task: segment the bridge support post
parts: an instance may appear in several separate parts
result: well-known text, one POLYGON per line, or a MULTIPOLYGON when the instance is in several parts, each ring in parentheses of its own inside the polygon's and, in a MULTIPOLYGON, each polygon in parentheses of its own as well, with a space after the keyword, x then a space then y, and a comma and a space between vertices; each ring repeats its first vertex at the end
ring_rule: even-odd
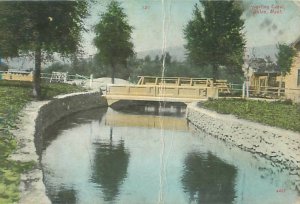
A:
POLYGON ((207 87, 207 98, 211 98, 216 99, 218 98, 218 87, 207 87))

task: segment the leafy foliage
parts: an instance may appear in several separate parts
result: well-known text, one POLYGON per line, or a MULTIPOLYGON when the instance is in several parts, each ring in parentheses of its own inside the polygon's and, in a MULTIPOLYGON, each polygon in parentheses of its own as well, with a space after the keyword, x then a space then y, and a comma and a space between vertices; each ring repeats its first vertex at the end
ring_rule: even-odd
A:
POLYGON ((50 55, 56 52, 65 55, 72 53, 77 52, 81 36, 80 32, 84 29, 83 22, 84 17, 87 15, 87 1, 83 0, 77 0, 75 1, 8 1, 0 2, 0 43, 2 56, 7 57, 12 57, 19 56, 20 53, 29 53, 34 54, 35 60, 34 89, 34 94, 38 99, 41 93, 40 86, 40 76, 41 64, 45 55, 50 55))
POLYGON ((268 72, 278 72, 278 67, 272 60, 270 56, 266 56, 265 58, 255 58, 255 57, 250 59, 249 62, 249 66, 254 70, 257 72, 263 73, 268 72))
POLYGON ((60 62, 55 62, 44 69, 43 72, 47 73, 58 72, 69 72, 73 69, 72 68, 70 64, 64 64, 60 62))
MULTIPOLYGON (((68 74, 72 75, 77 74, 81 75, 88 76, 92 74, 94 78, 107 77, 110 73, 108 68, 102 64, 97 55, 91 58, 87 59, 82 58, 75 60, 71 63, 66 63, 56 62, 50 65, 43 70, 43 72, 49 73, 56 72, 68 72, 68 74)), ((123 76, 119 76, 119 72, 115 75, 120 78, 123 76)))
MULTIPOLYGON (((187 61, 178 61, 171 56, 167 51, 166 55, 165 66, 165 71, 164 76, 169 77, 179 77, 208 78, 212 78, 212 71, 211 66, 203 65, 196 65, 187 61)), ((161 76, 162 61, 160 56, 157 54, 153 60, 150 56, 145 56, 145 59, 130 58, 128 64, 129 70, 131 75, 131 79, 136 79, 137 76, 161 76)), ((220 68, 219 73, 220 78, 228 80, 233 83, 241 83, 243 79, 241 76, 232 75, 227 72, 222 68, 220 68)))
MULTIPOLYGON (((127 69, 120 69, 115 75, 117 78, 128 79, 132 82, 137 82, 137 76, 161 76, 162 68, 162 55, 157 55, 152 59, 149 55, 141 59, 137 58, 135 54, 134 56, 128 58, 127 63, 127 69)), ((77 66, 73 66, 73 64, 67 63, 55 63, 46 68, 44 72, 50 73, 54 71, 68 72, 70 74, 79 74, 87 76, 93 74, 94 78, 106 77, 110 76, 110 72, 109 68, 102 63, 101 59, 99 59, 99 55, 96 55, 91 58, 85 59, 78 59, 77 66)), ((178 61, 171 56, 168 52, 166 52, 165 67, 165 77, 175 77, 182 76, 180 77, 208 78, 212 78, 211 66, 201 66, 193 64, 187 61, 178 61)), ((243 79, 238 76, 229 74, 227 71, 220 67, 219 74, 220 78, 225 79, 233 83, 241 83, 243 79)))
MULTIPOLYGON (((18 119, 18 115, 21 110, 31 99, 30 95, 32 84, 27 82, 13 81, 8 81, 0 80, 0 152, 0 203, 14 203, 18 201, 19 197, 19 192, 20 174, 32 168, 36 164, 33 162, 27 162, 23 163, 16 161, 9 160, 10 155, 17 147, 16 140, 9 130, 17 128, 15 124, 18 119)), ((56 95, 60 94, 73 92, 78 91, 82 91, 82 89, 75 86, 62 84, 42 84, 43 88, 45 92, 44 98, 51 98, 56 95)))
POLYGON ((0 58, 0 71, 7 71, 8 69, 8 65, 7 65, 3 63, 1 63, 1 55, 0 58))
POLYGON ((28 92, 27 88, 13 87, 3 86, 5 87, 0 86, 0 104, 1 102, 0 111, 0 176, 0 203, 11 203, 16 202, 19 198, 18 194, 19 190, 20 174, 22 171, 21 165, 25 165, 17 162, 8 160, 8 157, 13 151, 16 147, 16 142, 13 137, 9 131, 10 129, 15 128, 15 122, 17 118, 18 113, 26 103, 29 99, 28 92))
POLYGON ((278 47, 278 51, 279 49, 277 56, 276 54, 277 61, 277 65, 279 66, 281 73, 285 76, 288 72, 289 74, 293 61, 293 59, 296 54, 296 52, 294 48, 289 46, 285 44, 278 44, 277 49, 278 47))
POLYGON ((194 63, 198 65, 211 65, 214 79, 218 79, 218 68, 225 65, 227 71, 232 74, 242 74, 242 68, 244 51, 245 41, 242 32, 244 22, 241 17, 243 11, 239 5, 239 4, 232 0, 228 1, 210 1, 200 0, 203 10, 196 4, 193 14, 193 19, 189 21, 184 30, 185 39, 187 40, 186 46, 188 58, 194 63))
POLYGON ((0 37, 0 42, 2 50, 2 56, 9 57, 18 56, 20 51, 26 52, 31 51, 35 52, 37 48, 41 49, 50 55, 56 52, 63 54, 68 54, 76 52, 79 41, 81 36, 80 31, 84 29, 83 24, 83 19, 87 14, 87 1, 8 1, 0 2, 0 24, 1 28, 0 37))
POLYGON ((112 83, 114 83, 114 79, 116 71, 117 71, 118 65, 127 68, 127 62, 128 58, 134 55, 133 47, 133 43, 130 41, 133 27, 128 24, 126 15, 121 7, 119 2, 115 1, 111 1, 107 8, 107 12, 102 14, 100 22, 95 26, 95 30, 96 36, 94 39, 94 44, 98 49, 98 53, 99 57, 104 64, 110 66, 111 68, 112 83))
POLYGON ((203 103, 203 106, 209 109, 214 110, 220 113, 227 114, 232 114, 237 116, 237 117, 265 124, 272 126, 288 129, 300 132, 300 104, 293 104, 285 102, 276 102, 256 101, 250 100, 228 99, 221 99, 219 100, 211 100, 203 103))

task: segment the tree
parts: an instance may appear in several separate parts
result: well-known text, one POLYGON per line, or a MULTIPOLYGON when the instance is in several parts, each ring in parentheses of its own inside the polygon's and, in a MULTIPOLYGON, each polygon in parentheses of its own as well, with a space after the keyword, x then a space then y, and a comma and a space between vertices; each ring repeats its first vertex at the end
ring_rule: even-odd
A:
POLYGON ((164 59, 165 61, 164 62, 166 66, 169 66, 171 63, 171 58, 172 58, 170 54, 168 53, 170 52, 166 52, 165 54, 161 56, 161 59, 160 60, 162 64, 164 59))
POLYGON ((277 60, 277 64, 280 70, 281 74, 281 78, 279 83, 278 96, 280 96, 282 84, 282 79, 286 74, 290 72, 293 61, 293 59, 296 54, 296 52, 294 48, 289 46, 285 44, 278 44, 277 46, 278 50, 278 54, 276 56, 277 60))
POLYGON ((150 63, 151 61, 151 56, 150 55, 146 55, 144 59, 145 64, 146 63, 150 63))
POLYGON ((128 24, 127 16, 126 15, 121 7, 119 2, 115 1, 111 1, 107 8, 107 12, 102 14, 100 22, 95 26, 95 30, 96 36, 94 39, 94 43, 98 50, 98 54, 104 64, 111 67, 111 73, 112 83, 114 83, 115 76, 118 65, 120 65, 124 68, 127 68, 127 60, 134 55, 133 47, 133 43, 130 41, 133 27, 128 24))
POLYGON ((277 49, 278 47, 278 53, 276 56, 277 60, 277 64, 279 67, 280 71, 284 77, 288 72, 289 74, 292 65, 294 56, 295 56, 296 52, 294 48, 289 46, 285 44, 278 44, 277 49))
POLYGON ((84 0, 78 0, 74 1, 6 1, 0 3, 0 44, 3 57, 18 57, 21 53, 32 54, 35 60, 34 82, 33 95, 40 100, 41 94, 40 80, 41 65, 43 60, 48 56, 50 56, 55 52, 59 53, 64 56, 77 52, 81 36, 80 32, 84 30, 83 19, 88 15, 88 3, 84 0))
POLYGON ((68 64, 64 64, 60 62, 56 62, 52 64, 44 69, 44 72, 48 73, 57 72, 70 72, 71 68, 72 67, 68 64))
POLYGON ((242 69, 244 50, 245 43, 244 36, 242 33, 244 22, 241 18, 243 11, 240 4, 232 0, 228 1, 213 1, 199 0, 202 6, 203 10, 196 4, 192 20, 190 20, 184 30, 185 39, 187 40, 186 48, 189 60, 198 65, 208 65, 212 67, 212 75, 215 81, 219 77, 218 70, 220 66, 224 66, 227 72, 234 74, 242 74, 242 69))

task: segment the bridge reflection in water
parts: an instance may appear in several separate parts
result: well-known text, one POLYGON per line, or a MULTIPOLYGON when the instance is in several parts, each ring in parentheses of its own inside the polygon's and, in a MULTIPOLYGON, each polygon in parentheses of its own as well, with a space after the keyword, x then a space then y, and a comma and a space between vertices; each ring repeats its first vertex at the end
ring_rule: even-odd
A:
POLYGON ((137 127, 152 128, 169 130, 184 131, 188 130, 187 122, 181 118, 185 115, 186 105, 178 105, 164 104, 164 106, 161 106, 157 103, 152 103, 151 105, 147 105, 143 106, 136 104, 129 106, 124 109, 120 109, 119 111, 115 111, 109 108, 105 117, 105 125, 115 127, 137 127), (130 113, 129 113, 125 110, 130 110, 130 113))
MULTIPOLYGON (((181 118, 169 117, 166 116, 164 117, 159 116, 155 115, 129 115, 124 113, 116 112, 111 109, 109 109, 106 115, 105 120, 105 125, 113 127, 137 127, 152 128, 170 130, 183 131, 187 131, 188 129, 187 122, 181 118)), ((153 110, 154 113, 157 110, 153 110)), ((150 111, 152 111, 151 108, 150 111)))

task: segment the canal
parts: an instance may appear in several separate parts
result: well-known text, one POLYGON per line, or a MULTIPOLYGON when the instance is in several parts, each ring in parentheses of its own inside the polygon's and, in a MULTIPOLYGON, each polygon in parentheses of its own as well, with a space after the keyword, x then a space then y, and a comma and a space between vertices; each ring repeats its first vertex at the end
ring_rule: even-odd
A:
POLYGON ((96 109, 78 113, 63 119, 47 129, 43 136, 45 138, 41 159, 47 195, 53 203, 69 203, 92 204, 100 203, 149 204, 161 203, 172 204, 197 203, 269 203, 275 204, 300 202, 300 195, 294 185, 295 178, 282 168, 276 167, 269 161, 238 149, 214 138, 189 125, 185 118, 185 106, 174 106, 158 107, 151 105, 127 107, 117 111, 110 108, 96 109))

